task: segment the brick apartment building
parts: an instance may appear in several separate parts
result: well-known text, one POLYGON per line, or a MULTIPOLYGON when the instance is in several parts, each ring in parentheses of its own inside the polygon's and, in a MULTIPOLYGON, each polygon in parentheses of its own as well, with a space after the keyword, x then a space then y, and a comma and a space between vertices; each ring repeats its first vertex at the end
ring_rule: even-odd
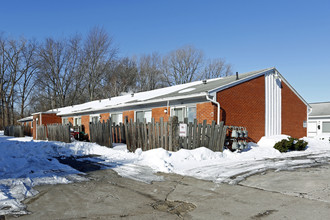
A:
POLYGON ((53 109, 46 112, 41 112, 33 114, 33 135, 35 139, 36 124, 65 123, 71 122, 74 125, 84 125, 86 133, 89 133, 89 123, 101 120, 106 120, 111 116, 113 122, 117 123, 124 122, 126 117, 135 121, 139 121, 146 120, 148 123, 153 117, 157 123, 162 116, 164 121, 168 121, 170 116, 178 116, 180 122, 186 117, 192 122, 195 118, 200 122, 206 119, 209 124, 214 120, 217 122, 224 121, 226 125, 239 126, 246 127, 249 132, 249 136, 253 142, 257 142, 262 136, 266 136, 284 134, 299 138, 307 135, 306 122, 309 105, 294 89, 275 68, 270 68, 262 70, 231 76, 221 78, 199 81, 143 92, 128 94, 120 96, 57 109, 53 109))

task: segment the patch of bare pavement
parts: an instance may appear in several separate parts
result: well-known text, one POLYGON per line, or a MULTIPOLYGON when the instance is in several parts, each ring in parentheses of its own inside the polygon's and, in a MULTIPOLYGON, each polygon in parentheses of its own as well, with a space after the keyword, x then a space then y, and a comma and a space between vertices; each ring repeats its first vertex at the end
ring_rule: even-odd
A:
POLYGON ((7 216, 3 219, 315 219, 328 219, 330 212, 330 166, 317 167, 300 169, 292 171, 286 171, 276 172, 272 171, 252 176, 236 185, 220 184, 177 175, 160 173, 166 181, 149 184, 120 177, 112 170, 99 170, 88 173, 90 181, 63 185, 47 185, 35 187, 40 193, 36 196, 25 201, 29 215, 17 216, 7 216))

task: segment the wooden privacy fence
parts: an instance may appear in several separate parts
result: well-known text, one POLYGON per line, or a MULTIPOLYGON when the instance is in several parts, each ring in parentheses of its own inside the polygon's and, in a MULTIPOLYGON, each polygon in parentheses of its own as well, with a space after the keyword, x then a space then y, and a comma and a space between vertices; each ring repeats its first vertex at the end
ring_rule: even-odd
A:
POLYGON ((9 136, 19 137, 23 137, 25 136, 24 133, 24 127, 19 125, 11 125, 13 126, 9 126, 5 127, 4 131, 4 135, 9 136))
POLYGON ((204 119, 203 123, 197 123, 196 118, 193 122, 187 123, 187 119, 185 119, 186 122, 184 128, 187 128, 185 132, 186 136, 180 136, 178 119, 175 116, 170 118, 169 122, 164 122, 162 117, 156 124, 154 118, 151 123, 134 122, 131 120, 123 126, 125 126, 126 142, 128 150, 133 151, 138 148, 144 150, 148 150, 158 148, 163 148, 170 151, 176 151, 182 148, 185 149, 194 149, 203 146, 214 151, 223 151, 226 134, 227 126, 222 122, 218 125, 216 125, 214 120, 210 126, 204 119))
POLYGON ((111 119, 106 120, 108 121, 102 123, 100 122, 94 123, 90 123, 89 127, 90 133, 90 141, 98 144, 103 146, 112 147, 112 142, 113 138, 112 133, 112 128, 111 119))
POLYGON ((36 130, 36 140, 44 140, 55 141, 59 141, 67 143, 70 143, 71 141, 70 129, 69 125, 55 124, 49 124, 47 125, 37 125, 36 130))
POLYGON ((44 125, 37 125, 36 128, 36 140, 47 140, 47 133, 46 126, 44 125))
POLYGON ((32 130, 30 126, 23 126, 23 131, 25 136, 32 136, 32 130))
POLYGON ((69 125, 55 124, 49 124, 48 126, 47 124, 48 140, 51 141, 59 141, 67 143, 71 143, 70 127, 69 125))

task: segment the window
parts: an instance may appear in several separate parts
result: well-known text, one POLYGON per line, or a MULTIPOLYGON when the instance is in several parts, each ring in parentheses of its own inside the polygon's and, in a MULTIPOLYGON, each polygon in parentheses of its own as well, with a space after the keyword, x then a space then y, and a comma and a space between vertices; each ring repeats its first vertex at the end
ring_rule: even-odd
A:
POLYGON ((186 113, 188 120, 188 122, 194 122, 194 119, 196 119, 196 107, 188 107, 187 110, 187 115, 186 113))
POLYGON ((74 120, 74 126, 81 126, 81 117, 75 117, 74 120))
POLYGON ((178 108, 173 108, 171 114, 173 116, 177 116, 178 118, 178 122, 182 122, 184 121, 185 113, 185 107, 180 107, 178 108))
POLYGON ((68 118, 62 118, 62 124, 67 125, 69 125, 69 122, 68 118))
POLYGON ((151 122, 151 116, 152 114, 150 110, 146 111, 136 111, 136 121, 143 122, 144 122, 144 120, 145 118, 147 123, 150 122, 151 122))
POLYGON ((112 114, 111 115, 112 123, 115 123, 116 125, 122 123, 123 121, 123 117, 122 113, 114 113, 112 114))
POLYGON ((88 120, 92 123, 96 123, 100 122, 100 114, 92 114, 91 116, 90 114, 90 119, 88 120))
POLYGON ((33 128, 33 121, 31 121, 31 128, 33 128))
POLYGON ((194 119, 196 119, 196 105, 190 105, 192 106, 182 107, 175 107, 171 109, 171 116, 177 116, 179 122, 184 122, 184 119, 187 118, 188 120, 188 122, 194 122, 194 119))
POLYGON ((322 125, 322 132, 325 133, 330 133, 330 122, 323 122, 322 125))

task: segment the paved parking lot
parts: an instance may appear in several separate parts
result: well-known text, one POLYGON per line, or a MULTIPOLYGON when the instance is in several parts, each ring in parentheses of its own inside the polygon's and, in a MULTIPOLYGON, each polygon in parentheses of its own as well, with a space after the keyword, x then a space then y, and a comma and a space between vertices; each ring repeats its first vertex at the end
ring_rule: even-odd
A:
MULTIPOLYGON (((47 185, 35 187, 40 193, 36 196, 25 201, 30 215, 20 216, 18 219, 151 219, 315 219, 328 219, 330 212, 330 166, 323 166, 289 171, 276 172, 272 171, 250 177, 237 185, 219 184, 173 174, 159 174, 165 176, 165 181, 148 184, 120 177, 113 170, 101 170, 88 173, 91 181, 64 185, 47 185)), ((17 219, 15 216, 6 216, 6 219, 17 219)))

